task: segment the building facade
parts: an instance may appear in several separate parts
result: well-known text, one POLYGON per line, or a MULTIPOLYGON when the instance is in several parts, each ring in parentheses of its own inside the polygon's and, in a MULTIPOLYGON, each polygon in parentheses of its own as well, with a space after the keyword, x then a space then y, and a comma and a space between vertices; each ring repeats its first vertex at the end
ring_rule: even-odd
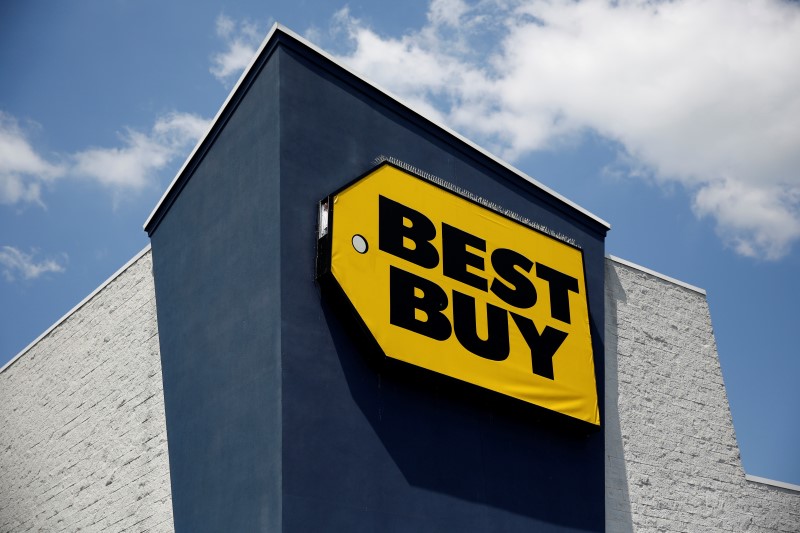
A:
MULTIPOLYGON (((742 470, 704 292, 604 253, 605 222, 383 93, 289 31, 276 27, 145 225, 153 243, 0 371, 0 531, 800 531, 800 493, 792 487, 749 481, 742 470), (507 249, 503 252, 533 277, 542 303, 549 291, 551 326, 535 328, 530 356, 561 328, 582 322, 569 302, 584 301, 586 340, 599 425, 557 412, 565 402, 526 402, 481 387, 396 361, 361 318, 345 319, 345 300, 319 274, 328 230, 324 209, 336 210, 337 189, 387 163, 519 230, 580 253, 581 285, 553 272, 549 257, 527 264, 507 249), (555 311, 559 287, 567 310, 555 311)), ((463 237, 445 219, 440 230, 458 236, 464 269, 450 272, 449 277, 469 286, 481 270, 489 273, 490 238, 463 237)), ((563 371, 534 367, 536 390, 559 383, 563 371)), ((362 255, 379 239, 366 230, 352 246, 362 255)), ((520 311, 493 311, 507 325, 525 323, 520 311)), ((564 339, 548 343, 551 358, 564 339)), ((438 268, 438 260, 417 273, 438 268)))
MULTIPOLYGON (((0 531, 174 531, 155 303, 150 250, 146 249, 0 372, 0 472, 0 531)), ((800 530, 800 491, 747 480, 742 468, 717 356, 705 294, 614 257, 606 260, 606 332, 605 509, 606 531, 723 531, 794 532, 800 530)))

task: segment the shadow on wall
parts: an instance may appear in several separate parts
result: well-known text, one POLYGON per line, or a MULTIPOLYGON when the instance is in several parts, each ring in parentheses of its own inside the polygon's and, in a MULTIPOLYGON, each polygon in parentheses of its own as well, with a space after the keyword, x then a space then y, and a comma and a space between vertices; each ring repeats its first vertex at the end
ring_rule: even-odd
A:
POLYGON ((619 415, 618 348, 617 302, 626 302, 626 295, 615 270, 606 261, 605 278, 605 317, 606 321, 605 340, 605 446, 606 453, 605 476, 606 489, 605 493, 606 531, 610 533, 632 533, 633 529, 622 433, 619 415))
MULTIPOLYGON (((446 498, 437 500, 442 513, 466 513, 460 518, 466 522, 472 514, 479 519, 468 524, 468 529, 479 531, 491 526, 503 528, 502 520, 508 520, 506 530, 529 527, 532 521, 519 518, 525 516, 541 522, 541 530, 572 528, 584 531, 601 531, 603 507, 598 488, 602 481, 602 433, 583 423, 572 422, 549 412, 391 359, 366 357, 378 349, 374 341, 343 332, 341 308, 331 302, 332 296, 325 294, 323 309, 351 395, 408 485, 482 505, 464 506, 446 498), (501 509, 520 516, 498 513, 492 509, 501 509)), ((396 486, 385 490, 405 495, 409 511, 414 498, 429 498, 419 491, 408 491, 407 487, 396 486)))

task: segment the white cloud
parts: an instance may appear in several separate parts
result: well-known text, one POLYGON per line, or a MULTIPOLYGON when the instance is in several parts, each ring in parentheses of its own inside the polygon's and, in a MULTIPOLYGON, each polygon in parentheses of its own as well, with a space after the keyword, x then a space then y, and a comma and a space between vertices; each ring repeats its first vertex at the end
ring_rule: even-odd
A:
POLYGON ((720 180, 702 186, 697 192, 693 208, 700 216, 709 215, 716 219, 718 232, 726 242, 742 255, 753 257, 764 257, 771 260, 778 259, 786 254, 791 243, 800 237, 800 226, 797 215, 800 204, 800 187, 788 190, 781 187, 753 187, 744 181, 720 180))
POLYGON ((426 26, 399 38, 384 38, 342 10, 334 23, 346 31, 353 49, 341 59, 410 102, 434 110, 434 115, 512 160, 528 152, 556 147, 563 141, 593 130, 625 147, 621 158, 633 161, 632 175, 646 169, 650 177, 663 183, 679 183, 693 194, 695 213, 714 217, 719 233, 738 253, 771 259, 781 258, 800 235, 800 75, 800 5, 782 0, 689 0, 659 1, 486 0, 467 4, 461 0, 432 0, 426 26))
POLYGON ((65 169, 60 165, 49 162, 34 150, 15 118, 0 111, 0 204, 14 204, 28 202, 43 205, 41 198, 41 187, 43 183, 48 183, 62 175, 65 169))
POLYGON ((51 183, 58 178, 88 179, 117 191, 124 190, 139 190, 154 184, 157 172, 162 170, 177 157, 185 154, 207 130, 209 120, 190 113, 170 113, 158 118, 149 133, 128 129, 121 137, 121 146, 101 148, 91 148, 71 154, 61 154, 59 163, 51 163, 38 153, 30 143, 13 117, 0 111, 0 204, 15 205, 28 202, 45 206, 41 196, 42 186, 51 183))
MULTIPOLYGON (((0 266, 4 277, 8 282, 12 282, 20 278, 27 280, 35 279, 47 273, 52 272, 56 273, 65 271, 65 266, 53 259, 47 259, 37 262, 34 259, 35 249, 30 253, 26 253, 12 246, 5 245, 0 248, 0 266)), ((68 258, 64 254, 64 261, 68 258)))
POLYGON ((210 71, 218 80, 224 83, 230 83, 231 77, 239 75, 250 62, 264 36, 264 32, 260 30, 257 24, 247 20, 237 22, 224 15, 219 15, 216 21, 216 33, 225 42, 225 50, 212 56, 212 64, 210 71))
POLYGON ((157 119, 149 134, 127 129, 121 140, 124 146, 107 148, 91 148, 77 153, 72 156, 74 164, 70 170, 71 175, 91 179, 103 185, 118 189, 141 189, 153 183, 155 174, 197 142, 207 129, 209 121, 193 114, 181 113, 171 113, 157 119))
MULTIPOLYGON (((178 157, 185 154, 207 130, 210 121, 195 114, 174 112, 159 116, 149 132, 127 128, 121 133, 118 146, 92 147, 72 153, 57 154, 58 163, 50 161, 33 146, 16 118, 0 110, 0 204, 13 205, 32 203, 45 207, 42 197, 43 186, 50 184, 58 178, 87 179, 107 187, 115 192, 138 190, 154 184, 157 174, 178 157)), ((259 35, 255 26, 247 22, 237 24, 221 15, 217 21, 217 33, 228 41, 233 48, 249 39, 258 39, 259 35)), ((219 56, 225 69, 236 68, 232 55, 219 56)))
POLYGON ((455 27, 459 25, 462 19, 469 11, 469 5, 463 0, 431 0, 428 15, 428 20, 435 26, 443 25, 455 27))

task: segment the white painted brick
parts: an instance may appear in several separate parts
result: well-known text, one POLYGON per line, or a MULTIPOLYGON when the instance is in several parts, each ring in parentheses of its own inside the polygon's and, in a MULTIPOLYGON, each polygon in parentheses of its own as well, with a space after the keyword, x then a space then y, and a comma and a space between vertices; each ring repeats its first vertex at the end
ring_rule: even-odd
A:
POLYGON ((0 373, 0 532, 32 531, 90 531, 173 532, 170 484, 151 257, 148 251, 0 373))
POLYGON ((800 493, 746 481, 734 432, 705 295, 610 259, 606 263, 606 385, 606 531, 623 532, 655 531, 662 532, 775 531, 800 532, 800 493))

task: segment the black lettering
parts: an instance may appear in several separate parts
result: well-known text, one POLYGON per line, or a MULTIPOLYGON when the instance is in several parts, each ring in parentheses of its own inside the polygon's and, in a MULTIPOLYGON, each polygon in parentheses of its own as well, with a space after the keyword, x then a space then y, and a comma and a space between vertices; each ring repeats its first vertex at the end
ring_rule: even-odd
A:
POLYGON ((568 275, 537 262, 536 267, 536 276, 548 282, 550 295, 551 317, 562 321, 566 323, 571 323, 569 301, 569 292, 579 293, 579 289, 578 280, 568 275))
POLYGON ((511 316, 525 339, 531 351, 532 367, 533 373, 542 377, 553 380, 554 376, 552 358, 568 335, 567 333, 548 326, 546 326, 540 335, 533 321, 528 318, 518 315, 512 312, 511 316))
POLYGON ((439 262, 439 256, 435 247, 431 242, 436 235, 436 229, 433 223, 423 214, 386 197, 379 195, 379 249, 385 252, 425 268, 435 268, 439 262), (413 247, 406 247, 406 240, 413 244, 413 247))
POLYGON ((487 292, 487 280, 467 270, 467 266, 471 266, 479 270, 484 270, 484 258, 467 250, 467 246, 485 252, 486 248, 486 241, 443 222, 442 227, 442 251, 443 273, 446 276, 481 290, 487 292))
POLYGON ((537 295, 534 285, 525 274, 531 271, 534 263, 524 256, 510 249, 498 248, 491 253, 491 265, 500 278, 493 279, 490 290, 505 302, 515 307, 524 309, 532 307, 537 302, 537 295))
POLYGON ((476 316, 475 298, 453 290, 453 326, 456 337, 462 346, 474 354, 493 361, 501 361, 507 358, 509 354, 509 345, 507 311, 503 309, 487 303, 487 339, 482 339, 478 336, 476 316))
POLYGON ((390 266, 390 323, 397 326, 440 341, 449 338, 452 332, 449 320, 442 312, 448 305, 447 294, 435 283, 393 266, 390 266), (426 316, 426 320, 418 320, 416 310, 422 311, 426 316), (415 289, 421 290, 422 296, 417 296, 415 289))

